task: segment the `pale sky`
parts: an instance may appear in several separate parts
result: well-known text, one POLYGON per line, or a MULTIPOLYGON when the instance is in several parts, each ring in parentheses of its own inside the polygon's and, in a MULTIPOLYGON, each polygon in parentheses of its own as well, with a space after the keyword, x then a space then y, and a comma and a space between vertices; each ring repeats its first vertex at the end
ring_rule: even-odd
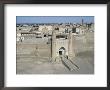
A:
POLYGON ((84 23, 92 23, 90 22, 94 23, 94 16, 16 16, 16 22, 19 23, 81 23, 81 22, 83 18, 84 23))

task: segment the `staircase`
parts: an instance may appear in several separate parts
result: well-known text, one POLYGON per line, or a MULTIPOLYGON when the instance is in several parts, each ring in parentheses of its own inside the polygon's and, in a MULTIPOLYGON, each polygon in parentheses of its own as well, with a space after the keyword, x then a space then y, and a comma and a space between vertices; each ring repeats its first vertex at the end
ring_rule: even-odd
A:
POLYGON ((71 71, 79 69, 79 67, 70 60, 68 59, 64 56, 62 56, 61 59, 63 64, 71 71))

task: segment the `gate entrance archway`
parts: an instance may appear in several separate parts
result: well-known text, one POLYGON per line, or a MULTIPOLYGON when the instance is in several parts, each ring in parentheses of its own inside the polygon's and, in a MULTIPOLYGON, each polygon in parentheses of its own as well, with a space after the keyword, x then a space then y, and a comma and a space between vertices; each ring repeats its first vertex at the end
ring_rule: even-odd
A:
POLYGON ((64 47, 61 47, 59 50, 59 56, 63 55, 64 57, 66 52, 66 51, 64 47))

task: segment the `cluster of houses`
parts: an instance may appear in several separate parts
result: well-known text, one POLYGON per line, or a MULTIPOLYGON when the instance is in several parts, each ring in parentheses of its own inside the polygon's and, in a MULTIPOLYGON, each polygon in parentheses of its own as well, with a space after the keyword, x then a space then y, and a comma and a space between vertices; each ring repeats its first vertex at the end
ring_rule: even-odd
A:
POLYGON ((94 32, 94 23, 83 23, 79 24, 69 23, 59 23, 61 24, 57 23, 44 23, 40 24, 17 24, 16 27, 16 32, 17 42, 25 40, 26 37, 35 38, 43 38, 48 37, 48 38, 52 36, 52 31, 54 30, 57 32, 55 33, 62 34, 69 34, 70 30, 72 33, 72 34, 77 35, 84 35, 86 32, 91 31, 89 32, 94 32))

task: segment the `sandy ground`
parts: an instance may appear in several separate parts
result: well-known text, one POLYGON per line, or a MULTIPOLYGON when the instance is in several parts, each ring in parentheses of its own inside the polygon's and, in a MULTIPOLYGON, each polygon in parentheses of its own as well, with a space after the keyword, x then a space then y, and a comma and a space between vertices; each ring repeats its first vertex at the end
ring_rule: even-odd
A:
POLYGON ((35 41, 33 38, 34 41, 31 42, 28 40, 21 43, 17 43, 17 61, 16 59, 17 64, 16 65, 17 69, 17 74, 94 74, 94 34, 92 31, 91 33, 87 33, 86 36, 76 36, 74 39, 74 44, 75 58, 71 61, 73 62, 80 68, 72 71, 69 71, 67 67, 63 64, 62 63, 62 62, 59 63, 51 62, 50 56, 51 58, 51 52, 50 45, 48 44, 46 44, 46 40, 42 41, 44 42, 38 43, 42 40, 35 41), (37 53, 38 52, 40 53, 37 53))

